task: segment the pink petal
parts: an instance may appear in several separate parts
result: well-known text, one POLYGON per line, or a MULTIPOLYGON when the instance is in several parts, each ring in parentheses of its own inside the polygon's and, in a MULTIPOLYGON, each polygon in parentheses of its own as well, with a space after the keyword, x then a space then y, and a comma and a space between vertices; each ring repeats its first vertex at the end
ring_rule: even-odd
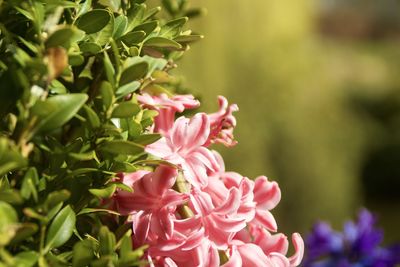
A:
POLYGON ((145 149, 146 152, 160 158, 164 158, 169 156, 174 153, 171 146, 170 147, 165 137, 164 137, 153 143, 151 144, 146 146, 145 149))
POLYGON ((292 241, 294 245, 295 249, 295 254, 293 255, 289 258, 290 266, 297 266, 300 264, 304 254, 304 242, 300 235, 298 233, 294 233, 292 236, 292 241))
POLYGON ((214 212, 221 214, 231 214, 237 211, 241 203, 240 202, 240 198, 241 196, 238 189, 236 188, 231 188, 227 197, 227 198, 222 205, 214 210, 214 212))
POLYGON ((256 179, 255 183, 254 192, 254 200, 257 204, 257 207, 270 210, 274 208, 279 202, 281 198, 281 192, 277 183, 268 181, 267 177, 263 176, 261 176, 256 179))
POLYGON ((273 216, 268 210, 263 210, 257 209, 256 212, 254 221, 263 226, 269 230, 275 232, 277 231, 277 224, 274 217, 273 216))
POLYGON ((258 246, 250 243, 251 244, 245 244, 241 246, 238 246, 238 250, 241 256, 242 260, 243 266, 260 267, 272 267, 273 265, 271 261, 269 259, 258 246))

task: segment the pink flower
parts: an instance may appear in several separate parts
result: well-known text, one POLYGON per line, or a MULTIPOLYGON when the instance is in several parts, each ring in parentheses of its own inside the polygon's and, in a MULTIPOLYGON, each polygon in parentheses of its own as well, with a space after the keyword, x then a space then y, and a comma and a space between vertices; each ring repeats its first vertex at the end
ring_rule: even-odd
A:
POLYGON ((174 213, 177 205, 181 205, 187 201, 188 196, 171 189, 176 180, 177 171, 173 168, 161 165, 153 172, 143 171, 139 171, 124 177, 123 182, 133 188, 133 192, 118 191, 114 197, 118 211, 122 214, 131 215, 133 222, 133 231, 137 241, 141 244, 147 239, 152 236, 171 236, 174 228, 173 221, 175 218, 174 213))
POLYGON ((183 117, 178 118, 175 122, 168 136, 163 137, 156 142, 147 146, 145 151, 157 157, 159 157, 182 168, 185 178, 194 186, 198 188, 204 188, 207 184, 207 170, 213 171, 218 168, 218 164, 212 152, 203 146, 207 140, 209 135, 210 127, 209 121, 207 115, 203 113, 198 113, 190 119, 183 117))
POLYGON ((295 249, 295 254, 288 258, 285 256, 288 246, 286 237, 280 234, 275 237, 268 236, 268 232, 265 231, 266 234, 262 236, 263 246, 257 245, 257 241, 253 243, 245 243, 238 241, 228 250, 229 257, 229 261, 221 266, 226 267, 252 266, 257 267, 294 267, 299 265, 303 256, 304 250, 304 244, 302 239, 299 234, 293 234, 292 239, 295 249))
POLYGON ((246 218, 237 215, 240 204, 240 191, 236 188, 231 188, 228 192, 224 201, 220 202, 218 206, 214 206, 210 197, 207 193, 199 191, 193 192, 190 196, 190 203, 195 213, 201 216, 202 223, 205 230, 205 235, 211 240, 217 249, 226 249, 236 232, 237 232, 246 227, 246 218))
POLYGON ((175 117, 176 112, 182 112, 186 109, 191 109, 199 107, 200 103, 199 101, 194 99, 193 95, 176 95, 170 98, 166 94, 154 95, 150 95, 146 93, 141 95, 137 95, 137 100, 141 103, 146 107, 158 111, 159 113, 154 120, 154 132, 160 133, 166 136, 172 127, 174 123, 175 117))
POLYGON ((231 147, 237 144, 237 141, 234 141, 233 130, 236 125, 236 120, 234 116, 233 117, 233 112, 238 111, 238 106, 235 104, 228 106, 228 102, 226 98, 222 96, 218 97, 219 106, 219 110, 215 113, 209 114, 208 116, 210 120, 211 131, 207 144, 215 143, 219 143, 223 144, 228 147, 231 147))
POLYGON ((281 198, 281 192, 277 183, 268 181, 267 177, 261 176, 255 179, 254 194, 254 200, 256 203, 256 212, 254 220, 252 223, 263 226, 269 230, 276 232, 277 230, 277 224, 273 216, 269 210, 273 209, 279 202, 281 198))
POLYGON ((144 106, 158 111, 159 115, 155 118, 154 131, 161 133, 162 138, 145 148, 146 152, 175 165, 182 171, 184 182, 192 186, 183 190, 178 183, 177 192, 173 189, 177 181, 178 170, 161 164, 154 172, 141 170, 131 174, 125 174, 122 178, 123 183, 133 188, 133 193, 118 190, 114 197, 115 206, 121 214, 128 215, 132 222, 134 247, 146 244, 150 245, 144 258, 148 259, 150 266, 177 267, 220 267, 220 255, 225 253, 228 260, 221 266, 228 267, 252 266, 281 267, 293 267, 299 265, 304 251, 304 244, 299 234, 292 235, 295 252, 290 258, 286 256, 289 244, 286 236, 280 233, 270 234, 277 231, 277 224, 274 217, 270 211, 280 202, 281 194, 278 184, 270 181, 264 176, 257 177, 254 181, 235 172, 226 172, 222 157, 216 151, 210 151, 207 147, 214 143, 221 143, 227 146, 236 144, 232 133, 237 121, 232 113, 238 110, 237 105, 229 105, 225 97, 219 96, 219 111, 212 114, 198 113, 190 119, 182 116, 175 120, 176 113, 200 105, 191 95, 180 95, 169 97, 164 94, 153 96, 145 93, 137 98, 144 106))

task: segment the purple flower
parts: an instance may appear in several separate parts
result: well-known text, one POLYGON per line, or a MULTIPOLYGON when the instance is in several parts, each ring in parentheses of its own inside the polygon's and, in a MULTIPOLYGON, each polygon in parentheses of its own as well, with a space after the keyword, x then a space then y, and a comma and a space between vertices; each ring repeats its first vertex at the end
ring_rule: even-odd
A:
POLYGON ((359 212, 357 223, 350 221, 344 224, 343 232, 339 232, 332 230, 329 224, 323 222, 319 222, 314 225, 312 231, 306 239, 306 253, 303 263, 305 267, 392 267, 400 263, 400 244, 387 247, 383 247, 379 246, 383 239, 383 232, 379 229, 374 228, 377 219, 368 210, 364 209, 359 212))

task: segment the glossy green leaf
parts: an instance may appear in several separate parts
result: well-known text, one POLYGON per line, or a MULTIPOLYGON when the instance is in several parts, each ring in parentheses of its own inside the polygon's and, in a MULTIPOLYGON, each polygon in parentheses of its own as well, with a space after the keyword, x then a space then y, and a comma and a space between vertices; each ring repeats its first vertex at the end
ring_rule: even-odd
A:
POLYGON ((39 181, 38 173, 37 173, 36 169, 31 167, 27 171, 23 179, 20 192, 22 197, 25 199, 29 199, 32 194, 32 196, 36 203, 38 200, 38 195, 36 187, 38 185, 39 181))
POLYGON ((129 94, 134 92, 140 88, 141 83, 137 81, 135 81, 124 85, 118 88, 116 92, 117 98, 121 98, 129 94))
POLYGON ((183 47, 178 43, 177 42, 166 38, 160 37, 153 37, 145 41, 144 45, 146 46, 160 48, 181 49, 183 47))
POLYGON ((12 224, 16 223, 18 220, 17 214, 12 206, 7 203, 0 201, 0 231, 5 228, 12 224))
POLYGON ((138 106, 137 104, 130 102, 122 102, 114 108, 113 112, 111 117, 116 118, 126 118, 135 116, 140 110, 139 104, 138 106))
POLYGON ((120 215, 121 214, 117 212, 112 210, 96 208, 86 208, 82 209, 77 215, 79 216, 80 215, 91 213, 96 213, 100 212, 105 213, 116 215, 120 215))
POLYGON ((37 123, 34 129, 35 132, 44 132, 59 128, 74 116, 83 105, 89 97, 85 94, 71 94, 67 95, 59 95, 51 97, 44 101, 38 101, 35 105, 31 110, 33 115, 37 117, 37 123))
POLYGON ((38 260, 39 256, 39 254, 35 251, 25 251, 17 254, 14 258, 15 262, 15 266, 20 267, 31 267, 35 266, 38 260))
POLYGON ((114 234, 111 232, 109 230, 106 226, 102 226, 100 230, 99 237, 99 243, 100 245, 99 250, 99 254, 102 255, 111 255, 115 249, 116 241, 114 234))
POLYGON ((195 42, 204 38, 204 36, 202 35, 181 35, 174 38, 174 42, 175 41, 182 44, 182 43, 187 44, 185 43, 190 43, 195 42))
POLYGON ((95 42, 100 45, 103 46, 109 43, 113 35, 114 29, 114 18, 113 14, 110 14, 110 19, 106 26, 100 31, 92 35, 94 42, 95 42))
POLYGON ((84 32, 80 30, 75 27, 69 26, 63 26, 65 27, 59 29, 52 33, 46 41, 46 47, 53 47, 62 46, 68 49, 71 44, 80 40, 84 37, 84 32))
POLYGON ((0 177, 9 172, 16 169, 24 167, 27 163, 25 158, 19 153, 17 148, 15 144, 11 141, 4 137, 0 137, 0 177))
POLYGON ((147 73, 148 71, 148 67, 149 67, 147 62, 140 62, 130 66, 123 71, 120 78, 119 85, 122 86, 129 83, 144 77, 147 73))
POLYGON ((17 190, 7 189, 9 190, 1 191, 0 194, 0 201, 6 202, 12 204, 19 204, 23 203, 23 199, 21 196, 19 191, 17 190))
POLYGON ((84 57, 82 55, 78 54, 72 54, 68 56, 68 63, 72 66, 79 66, 83 64, 84 62, 84 57))
POLYGON ((92 128, 96 128, 100 127, 100 120, 98 116, 94 110, 87 105, 84 105, 83 108, 86 114, 85 118, 86 117, 89 124, 92 128))
POLYGON ((85 239, 81 241, 76 243, 73 248, 73 257, 72 266, 75 267, 88 266, 91 261, 94 257, 95 256, 95 252, 93 246, 93 241, 88 239, 85 239))
POLYGON ((128 46, 132 46, 139 43, 143 41, 146 35, 147 34, 143 31, 132 31, 134 32, 130 32, 120 37, 119 40, 123 42, 124 44, 128 46))
POLYGON ((121 0, 99 0, 99 4, 100 4, 106 7, 110 8, 110 10, 114 12, 118 12, 119 9, 121 4, 121 0))
POLYGON ((139 144, 146 145, 153 143, 161 138, 161 135, 156 133, 154 134, 147 134, 141 135, 137 138, 134 139, 135 142, 139 144))
POLYGON ((99 32, 101 30, 107 25, 110 20, 110 13, 107 11, 103 9, 95 9, 85 13, 80 17, 78 19, 76 23, 76 26, 80 29, 84 31, 88 34, 99 32))
POLYGON ((102 99, 103 104, 106 110, 107 109, 114 103, 114 95, 112 87, 110 83, 105 81, 103 81, 100 86, 100 92, 102 99))
POLYGON ((74 212, 70 206, 67 206, 61 210, 56 216, 52 222, 47 233, 46 240, 46 250, 53 248, 58 247, 62 245, 69 240, 75 228, 76 217, 74 212))
POLYGON ((63 190, 55 191, 49 193, 44 203, 46 211, 51 209, 60 203, 66 201, 71 195, 71 194, 68 190, 64 189, 63 190))
POLYGON ((108 52, 104 52, 104 58, 103 60, 105 73, 108 81, 111 85, 115 85, 115 69, 107 53, 108 52))
POLYGON ((102 51, 102 47, 96 43, 92 42, 83 42, 83 43, 79 45, 81 52, 90 54, 94 54, 93 55, 101 52, 102 51))
POLYGON ((89 189, 89 192, 94 195, 100 198, 104 198, 106 199, 111 197, 114 193, 116 189, 116 185, 114 184, 110 184, 104 188, 98 189, 89 189))
POLYGON ((8 244, 15 234, 15 225, 18 220, 17 214, 13 207, 7 203, 3 202, 0 202, 0 247, 8 244))
POLYGON ((154 31, 158 26, 158 21, 151 21, 139 25, 134 28, 133 31, 143 31, 148 35, 154 31))
POLYGON ((144 16, 143 17, 143 21, 145 21, 149 19, 150 18, 151 18, 159 12, 160 12, 162 8, 158 6, 158 7, 153 8, 145 12, 144 16))
POLYGON ((188 18, 187 17, 184 17, 180 18, 170 21, 164 25, 162 27, 160 31, 160 35, 164 37, 173 37, 179 34, 180 34, 181 30, 183 26, 188 20, 188 18))
POLYGON ((119 16, 115 18, 114 25, 113 35, 114 39, 117 39, 123 35, 124 35, 125 32, 128 24, 128 20, 126 16, 122 15, 119 15, 119 16))
POLYGON ((143 152, 144 148, 144 147, 138 144, 129 141, 119 140, 114 140, 112 141, 104 142, 100 147, 101 150, 107 152, 115 154, 134 155, 138 154, 143 152))
POLYGON ((134 4, 131 8, 127 10, 127 11, 128 24, 127 31, 132 31, 132 29, 138 25, 139 25, 143 18, 145 12, 146 6, 147 5, 141 4, 134 4))

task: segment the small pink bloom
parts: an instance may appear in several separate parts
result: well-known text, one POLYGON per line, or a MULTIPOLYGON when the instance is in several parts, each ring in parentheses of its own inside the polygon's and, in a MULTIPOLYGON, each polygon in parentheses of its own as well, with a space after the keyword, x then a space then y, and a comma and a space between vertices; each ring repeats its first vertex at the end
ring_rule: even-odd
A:
POLYGON ((171 130, 169 135, 162 138, 156 142, 147 146, 145 151, 157 157, 159 157, 169 162, 180 166, 183 170, 185 178, 194 186, 198 188, 202 188, 207 185, 207 171, 210 170, 212 171, 218 168, 218 164, 212 152, 203 146, 209 137, 210 126, 208 118, 204 113, 198 113, 190 119, 183 117, 178 118, 175 122, 171 130))
POLYGON ((162 134, 167 135, 169 131, 172 127, 174 123, 175 117, 176 112, 182 112, 186 109, 191 109, 199 107, 200 103, 199 101, 194 99, 193 95, 176 95, 172 97, 168 97, 166 94, 154 95, 150 95, 145 93, 141 95, 137 95, 138 101, 146 107, 158 111, 159 113, 154 120, 154 131, 162 134))
MULTIPOLYGON (((246 266, 263 267, 294 267, 299 265, 304 253, 304 244, 302 239, 298 233, 292 235, 292 239, 295 247, 295 254, 288 258, 285 256, 286 252, 282 253, 278 251, 267 251, 261 246, 254 243, 244 243, 239 241, 233 242, 232 246, 228 249, 229 261, 221 266, 226 267, 246 266)), ((278 249, 283 239, 287 243, 286 237, 279 236, 278 238, 274 238, 265 242, 270 243, 268 247, 270 249, 274 247, 278 249), (273 244, 274 240, 277 244, 273 244)), ((286 243, 282 249, 287 250, 286 243)), ((270 237, 265 236, 263 237, 269 239, 270 237)))
POLYGON ((267 177, 261 176, 255 179, 254 196, 254 200, 256 203, 256 212, 254 220, 252 223, 266 227, 268 230, 276 232, 277 230, 277 224, 273 216, 269 210, 273 209, 279 202, 281 198, 281 192, 277 183, 268 181, 267 177))
POLYGON ((213 205, 211 198, 207 193, 199 191, 195 192, 190 195, 190 204, 195 213, 200 216, 206 235, 210 241, 212 241, 216 248, 221 249, 226 249, 236 232, 237 232, 246 227, 246 219, 237 215, 238 210, 240 206, 240 191, 236 188, 229 189, 229 191, 224 201, 217 206, 213 205))
POLYGON ((219 106, 219 110, 216 112, 208 115, 210 120, 211 131, 207 144, 215 143, 219 143, 223 144, 228 147, 231 147, 237 144, 237 141, 234 141, 233 130, 236 125, 236 119, 233 115, 233 111, 234 112, 239 110, 237 105, 235 104, 228 106, 228 102, 226 98, 222 96, 218 97, 219 106))

